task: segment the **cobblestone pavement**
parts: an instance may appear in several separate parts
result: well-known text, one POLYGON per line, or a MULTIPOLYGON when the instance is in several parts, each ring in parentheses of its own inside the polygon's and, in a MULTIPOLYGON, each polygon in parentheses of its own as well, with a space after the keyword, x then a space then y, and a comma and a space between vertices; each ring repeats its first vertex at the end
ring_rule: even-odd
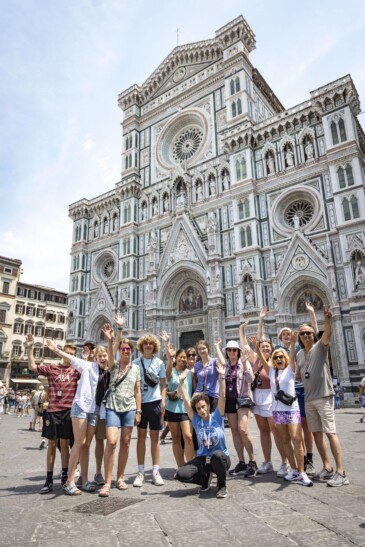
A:
MULTIPOLYGON (((364 462, 365 424, 360 423, 361 411, 357 409, 345 409, 336 412, 337 427, 345 454, 345 467, 351 485, 340 488, 330 488, 324 483, 315 482, 312 488, 287 483, 272 473, 247 479, 239 477, 228 480, 229 496, 225 499, 216 499, 214 486, 209 493, 198 495, 198 487, 183 485, 173 480, 175 466, 170 442, 161 447, 161 472, 166 486, 158 487, 151 485, 151 473, 146 471, 146 482, 141 490, 132 486, 136 470, 135 444, 137 435, 134 430, 126 478, 130 489, 122 492, 113 487, 107 500, 86 492, 76 498, 63 495, 59 479, 55 479, 53 494, 40 495, 39 490, 45 479, 45 464, 46 450, 39 450, 40 434, 28 431, 28 419, 11 416, 0 416, 0 459, 1 463, 0 512, 0 545, 75 546, 178 546, 240 546, 334 546, 365 545, 365 467, 364 462)), ((253 418, 250 423, 257 452, 257 462, 261 463, 262 457, 256 424, 253 418)), ((226 430, 233 466, 237 463, 229 430, 226 430)), ((95 464, 93 454, 90 459, 90 477, 94 476, 95 464)), ((321 466, 318 454, 314 453, 314 463, 319 471, 321 466)), ((276 470, 280 463, 274 448, 273 461, 276 470)), ((57 454, 56 473, 60 470, 60 458, 57 454)), ((150 468, 150 457, 148 453, 146 469, 150 468)))

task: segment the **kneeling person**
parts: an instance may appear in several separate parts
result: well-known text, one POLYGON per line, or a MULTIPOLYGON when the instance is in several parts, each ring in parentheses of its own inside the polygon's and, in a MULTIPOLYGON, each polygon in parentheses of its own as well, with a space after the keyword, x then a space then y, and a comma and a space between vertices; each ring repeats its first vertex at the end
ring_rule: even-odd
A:
POLYGON ((219 398, 217 407, 211 414, 209 398, 202 393, 195 395, 191 401, 184 385, 187 370, 179 376, 180 387, 186 411, 195 429, 199 445, 196 458, 179 468, 176 474, 176 479, 185 483, 194 483, 202 486, 200 492, 209 491, 212 473, 216 474, 218 487, 217 498, 223 498, 227 496, 226 475, 231 463, 226 445, 224 427, 225 393, 225 371, 223 366, 218 363, 217 370, 219 377, 219 398))

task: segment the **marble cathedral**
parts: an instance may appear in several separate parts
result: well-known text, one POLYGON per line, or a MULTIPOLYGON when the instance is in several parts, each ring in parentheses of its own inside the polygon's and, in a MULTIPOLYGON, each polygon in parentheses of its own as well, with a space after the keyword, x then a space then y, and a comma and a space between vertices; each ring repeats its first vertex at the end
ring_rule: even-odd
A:
POLYGON ((218 30, 211 39, 176 47, 141 86, 135 84, 119 95, 118 103, 123 112, 122 176, 113 189, 92 199, 83 199, 70 205, 69 213, 74 225, 70 277, 68 336, 80 345, 85 338, 101 341, 101 326, 119 310, 125 315, 127 335, 135 341, 142 332, 168 330, 176 347, 187 347, 203 337, 211 343, 220 335, 224 341, 238 338, 239 323, 250 318, 249 333, 256 333, 259 309, 267 305, 270 311, 265 323, 266 334, 276 340, 278 330, 284 326, 294 327, 308 319, 304 301, 309 300, 317 310, 319 329, 323 328, 323 305, 330 304, 333 311, 333 335, 331 345, 331 364, 334 374, 346 388, 348 399, 356 391, 360 377, 365 375, 365 215, 364 176, 365 136, 356 116, 360 113, 359 95, 349 74, 310 92, 307 101, 286 109, 249 58, 256 45, 255 36, 242 15, 218 30))

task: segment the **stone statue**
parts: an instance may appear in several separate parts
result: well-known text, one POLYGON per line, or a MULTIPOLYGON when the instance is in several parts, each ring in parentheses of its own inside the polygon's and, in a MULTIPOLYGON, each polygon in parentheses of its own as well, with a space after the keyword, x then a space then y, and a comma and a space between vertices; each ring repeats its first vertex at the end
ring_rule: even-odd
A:
POLYGON ((149 250, 151 251, 156 250, 157 246, 157 235, 155 231, 154 230, 151 234, 149 241, 149 250))
POLYGON ((355 287, 361 286, 365 286, 365 271, 364 267, 361 262, 362 261, 358 261, 355 268, 355 287))
POLYGON ((209 182, 209 187, 210 195, 213 196, 214 196, 216 192, 215 183, 215 179, 213 178, 211 178, 209 182))
POLYGON ((203 190, 202 183, 200 181, 197 183, 196 190, 196 200, 197 202, 203 200, 203 190))
POLYGON ((154 200, 153 203, 153 215, 157 216, 158 214, 158 204, 157 200, 154 200))
POLYGON ((165 194, 163 202, 163 208, 164 212, 167 212, 169 208, 169 199, 167 195, 168 194, 165 194))
POLYGON ((223 191, 227 190, 229 189, 229 185, 230 181, 229 174, 226 172, 223 177, 222 180, 222 187, 223 191))
POLYGON ((267 162, 268 172, 270 174, 271 174, 275 172, 275 164, 273 156, 270 154, 268 154, 266 164, 267 162))
POLYGON ((176 202, 176 206, 179 207, 184 207, 186 199, 184 190, 183 192, 182 190, 181 192, 177 197, 176 202))
POLYGON ((287 165, 289 168, 293 166, 294 164, 294 155, 291 149, 289 148, 288 147, 286 154, 285 153, 285 158, 287 165))
POLYGON ((252 306, 254 302, 254 295, 252 287, 248 286, 245 293, 245 301, 248 306, 252 306))
POLYGON ((208 222, 207 231, 212 233, 216 232, 217 226, 217 221, 214 213, 211 213, 208 217, 208 222))
POLYGON ((147 216, 147 208, 146 203, 143 203, 142 210, 142 220, 146 220, 147 216))
POLYGON ((305 147, 305 152, 307 157, 307 161, 313 159, 314 155, 314 149, 313 145, 311 141, 308 141, 305 147))
POLYGON ((296 213, 293 217, 293 221, 294 227, 295 230, 299 230, 300 228, 300 220, 298 215, 296 213))

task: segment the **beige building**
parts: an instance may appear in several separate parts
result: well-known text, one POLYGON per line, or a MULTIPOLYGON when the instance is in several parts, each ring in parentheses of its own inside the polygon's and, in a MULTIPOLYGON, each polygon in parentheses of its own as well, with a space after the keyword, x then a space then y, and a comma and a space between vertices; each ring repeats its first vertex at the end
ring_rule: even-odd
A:
POLYGON ((64 344, 66 335, 67 301, 67 294, 48 287, 19 282, 17 287, 12 331, 11 350, 11 380, 15 383, 23 383, 33 376, 29 372, 27 366, 27 347, 25 342, 27 333, 32 333, 35 338, 35 344, 34 353, 37 364, 44 360, 50 362, 59 360, 48 348, 44 348, 45 338, 52 338, 60 345, 64 344), (16 382, 16 380, 23 380, 23 382, 16 382))
POLYGON ((7 382, 10 377, 11 358, 12 350, 12 340, 16 297, 17 285, 20 277, 22 264, 21 260, 8 258, 4 257, 0 257, 0 379, 7 382))

